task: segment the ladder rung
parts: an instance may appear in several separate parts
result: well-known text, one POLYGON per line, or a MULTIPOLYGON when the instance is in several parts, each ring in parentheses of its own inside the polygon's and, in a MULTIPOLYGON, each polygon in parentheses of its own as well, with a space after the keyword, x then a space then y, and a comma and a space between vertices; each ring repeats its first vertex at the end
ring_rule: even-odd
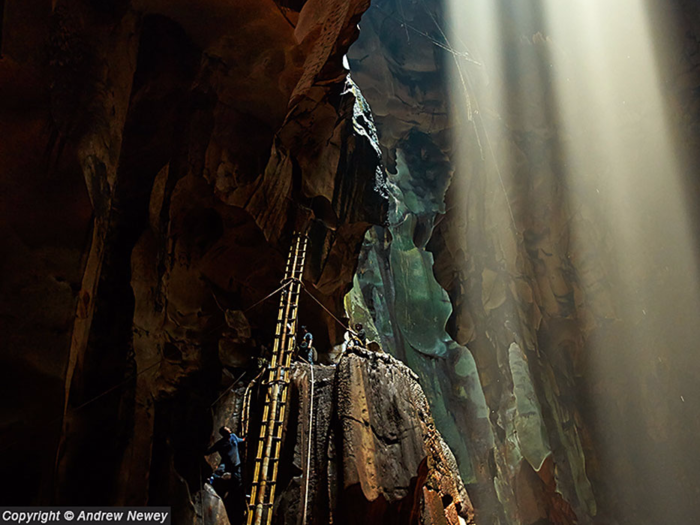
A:
MULTIPOLYGON (((260 462, 264 461, 265 458, 261 457, 256 457, 255 460, 256 462, 260 462)), ((268 458, 269 461, 274 462, 278 462, 279 460, 279 458, 268 458)), ((271 483, 273 481, 268 481, 268 483, 271 483)))
MULTIPOLYGON (((270 480, 271 481, 266 481, 265 484, 268 485, 276 484, 276 481, 270 480)), ((259 482, 254 482, 253 481, 252 486, 259 486, 263 483, 259 482)))
POLYGON ((279 384, 283 386, 284 387, 289 386, 290 382, 290 380, 286 378, 282 378, 278 379, 274 379, 263 382, 262 385, 267 386, 269 386, 275 384, 279 384))
MULTIPOLYGON (((278 424, 283 423, 283 420, 271 419, 267 419, 263 421, 263 425, 267 424, 268 425, 272 423, 273 424, 278 424)), ((267 417, 275 417, 271 415, 267 417)))

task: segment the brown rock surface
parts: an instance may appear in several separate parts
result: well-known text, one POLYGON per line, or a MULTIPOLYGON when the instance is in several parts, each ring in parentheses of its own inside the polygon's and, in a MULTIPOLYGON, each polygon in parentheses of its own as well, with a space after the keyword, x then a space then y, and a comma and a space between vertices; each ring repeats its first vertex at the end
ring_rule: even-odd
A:
POLYGON ((310 464, 308 499, 308 524, 394 524, 459 525, 474 522, 471 504, 458 473, 453 456, 436 429, 425 397, 415 375, 404 365, 390 356, 356 349, 343 355, 337 366, 314 366, 314 404, 310 462, 308 454, 310 382, 308 365, 297 365, 293 371, 292 409, 289 414, 286 439, 280 473, 276 523, 296 523, 303 510, 306 462, 310 464))
MULTIPOLYGON (((696 391, 700 370, 695 349, 698 338, 696 276, 697 245, 698 159, 698 45, 700 30, 697 3, 681 0, 645 3, 652 33, 642 46, 622 45, 625 35, 613 35, 601 53, 613 67, 609 75, 594 76, 579 60, 578 45, 589 51, 603 41, 563 38, 549 7, 557 2, 456 2, 376 0, 363 20, 363 33, 349 55, 353 75, 373 107, 390 179, 402 197, 388 229, 375 228, 367 237, 360 264, 355 300, 386 347, 419 374, 441 432, 455 453, 481 523, 686 523, 698 514, 699 466, 695 445, 700 404, 683 393, 696 391), (665 107, 675 160, 682 157, 681 182, 674 180, 673 161, 663 155, 650 102, 641 94, 658 86, 635 85, 644 59, 654 61, 660 75, 658 104, 665 107), (628 89, 616 92, 613 118, 586 98, 591 86, 606 85, 618 74, 628 89), (405 299, 417 296, 417 274, 448 292, 424 286, 426 309, 405 311, 405 299), (573 94, 566 122, 556 85, 565 69, 573 94), (600 150, 600 129, 604 129, 618 149, 606 157, 600 150), (424 310, 435 315, 432 323, 440 331, 429 346, 419 337, 430 330, 424 310), (693 240, 680 241, 685 219, 693 224, 693 240), (628 254, 616 241, 627 236, 637 243, 628 254), (676 181, 687 191, 677 203, 671 197, 676 181), (490 47, 476 36, 493 33, 490 47), (584 160, 566 156, 574 149, 584 160), (625 192, 614 192, 623 179, 625 192), (686 203, 690 211, 677 220, 686 203), (447 298, 452 308, 439 308, 447 298)), ((630 10, 606 10, 600 12, 620 19, 603 27, 631 28, 630 10)))
MULTIPOLYGON (((5 139, 0 146, 0 257, 2 261, 0 328, 3 334, 2 381, 8 392, 22 392, 15 401, 0 405, 3 439, 0 455, 2 503, 166 504, 180 500, 182 513, 209 468, 201 458, 215 417, 210 408, 222 390, 234 385, 228 367, 239 376, 272 338, 276 302, 246 310, 278 287, 291 232, 307 228, 313 248, 305 277, 308 290, 327 306, 340 312, 366 227, 382 221, 387 206, 371 115, 341 60, 357 33, 357 22, 369 3, 364 0, 314 0, 297 7, 282 7, 271 1, 5 1, 0 64, 0 121, 5 139)), ((307 296, 301 303, 320 346, 341 342, 336 324, 307 296)))

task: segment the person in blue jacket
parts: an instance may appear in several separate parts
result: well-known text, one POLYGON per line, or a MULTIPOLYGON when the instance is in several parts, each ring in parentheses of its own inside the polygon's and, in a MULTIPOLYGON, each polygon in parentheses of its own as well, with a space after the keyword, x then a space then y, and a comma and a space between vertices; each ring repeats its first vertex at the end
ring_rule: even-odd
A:
POLYGON ((313 365, 313 336, 308 330, 306 326, 301 326, 301 334, 300 352, 299 352, 302 357, 306 357, 309 363, 313 365))
POLYGON ((241 462, 239 450, 239 445, 245 442, 245 438, 240 438, 233 433, 229 427, 224 426, 219 429, 219 433, 223 437, 219 440, 206 451, 205 455, 209 455, 218 452, 221 457, 221 462, 224 466, 226 471, 234 475, 236 469, 240 472, 241 462))
POLYGON ((245 509, 245 497, 242 479, 242 464, 239 446, 245 442, 245 438, 241 438, 234 434, 229 427, 224 426, 219 429, 219 434, 223 437, 212 445, 205 453, 206 456, 218 452, 220 455, 220 465, 214 472, 208 481, 223 498, 226 492, 225 487, 230 480, 231 493, 234 503, 239 510, 245 509))

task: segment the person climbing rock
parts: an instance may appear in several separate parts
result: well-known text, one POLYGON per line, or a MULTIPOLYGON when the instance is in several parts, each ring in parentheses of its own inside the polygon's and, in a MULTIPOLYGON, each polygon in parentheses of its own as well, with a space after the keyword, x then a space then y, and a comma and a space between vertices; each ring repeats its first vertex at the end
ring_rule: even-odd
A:
POLYGON ((205 455, 210 455, 217 451, 221 457, 221 462, 224 466, 226 471, 234 474, 234 470, 240 469, 241 463, 239 451, 239 444, 244 443, 245 439, 237 436, 226 426, 219 428, 219 432, 222 438, 213 445, 206 451, 205 455))
POLYGON ((366 347, 366 332, 362 324, 360 323, 356 323, 354 327, 357 339, 360 341, 362 347, 366 347))
POLYGON ((308 330, 306 326, 302 326, 300 331, 301 341, 299 346, 300 350, 300 356, 306 358, 310 364, 313 364, 313 336, 308 330))
POLYGON ((214 488, 222 497, 226 497, 226 485, 230 482, 230 491, 236 511, 242 513, 245 508, 245 495, 242 480, 242 463, 240 457, 239 446, 245 442, 245 438, 241 438, 234 434, 229 427, 224 426, 219 429, 219 434, 223 437, 212 445, 205 453, 206 457, 216 452, 220 454, 220 464, 210 478, 210 483, 214 488))
POLYGON ((356 323, 353 328, 348 328, 345 334, 345 349, 350 349, 355 347, 364 348, 366 347, 366 333, 361 323, 356 323))

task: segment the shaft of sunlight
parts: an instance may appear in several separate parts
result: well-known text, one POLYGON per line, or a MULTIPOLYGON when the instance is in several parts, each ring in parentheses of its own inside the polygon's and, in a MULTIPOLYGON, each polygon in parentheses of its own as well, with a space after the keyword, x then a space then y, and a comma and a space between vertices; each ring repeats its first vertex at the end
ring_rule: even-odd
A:
MULTIPOLYGON (((669 87, 668 73, 661 69, 681 54, 668 31, 676 31, 671 4, 639 0, 469 0, 447 0, 450 23, 448 38, 459 51, 469 50, 481 67, 454 60, 451 73, 451 98, 464 123, 471 117, 481 151, 467 145, 468 134, 456 136, 457 164, 466 207, 478 206, 471 191, 481 183, 486 201, 481 235, 470 232, 466 248, 474 253, 492 251, 495 246, 506 246, 504 268, 517 280, 530 280, 539 292, 544 320, 566 319, 576 323, 583 343, 579 355, 568 356, 580 381, 576 393, 586 406, 578 436, 591 429, 594 452, 588 453, 578 473, 572 467, 578 502, 594 498, 582 478, 590 477, 611 513, 627 518, 644 515, 649 523, 691 523, 696 518, 699 458, 691 443, 699 428, 700 396, 693 387, 700 362, 695 350, 700 333, 696 315, 700 310, 697 254, 684 155, 677 120, 669 109, 680 94, 669 87), (556 303, 567 294, 575 298, 575 308, 567 310, 556 303), (553 290, 551 303, 547 304, 547 288, 553 290), (473 115, 464 105, 477 108, 473 115)), ((538 325, 523 313, 516 293, 505 317, 518 316, 524 339, 530 327, 534 346, 551 324, 538 325)), ((580 442, 560 430, 560 446, 580 446, 580 442)), ((478 216, 478 212, 467 210, 467 221, 478 216)))

